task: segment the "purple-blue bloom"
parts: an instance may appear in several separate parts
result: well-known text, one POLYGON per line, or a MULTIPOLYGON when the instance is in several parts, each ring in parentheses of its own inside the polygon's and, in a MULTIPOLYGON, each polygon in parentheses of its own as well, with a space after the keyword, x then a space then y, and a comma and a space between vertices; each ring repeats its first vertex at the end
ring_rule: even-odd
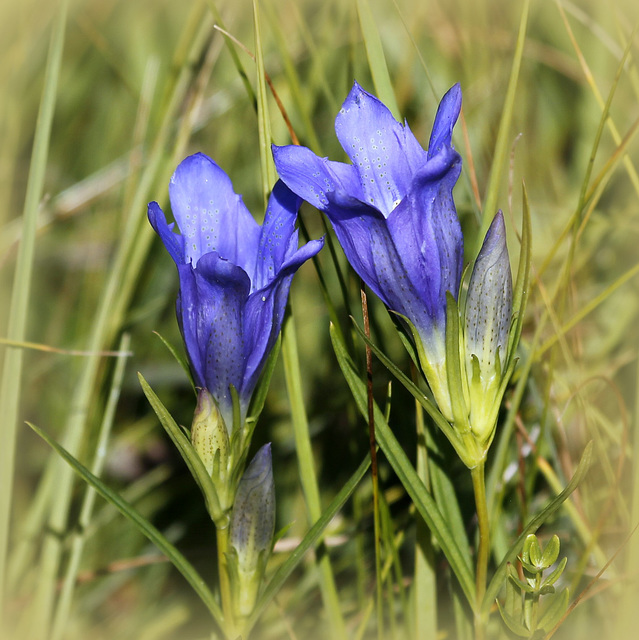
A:
POLYGON ((179 277, 177 316, 196 385, 207 389, 216 401, 230 433, 233 423, 231 384, 237 390, 241 408, 240 425, 245 420, 251 396, 267 358, 280 332, 292 277, 298 268, 322 248, 324 240, 313 240, 298 249, 298 233, 295 226, 300 200, 279 180, 270 196, 263 226, 258 225, 234 190, 230 179, 216 163, 204 154, 198 153, 181 162, 170 181, 169 192, 173 214, 181 234, 175 233, 156 201, 148 204, 148 218, 177 266, 179 277))
POLYGON ((391 310, 405 316, 415 327, 423 354, 422 365, 445 414, 450 414, 445 369, 446 291, 458 296, 463 260, 463 238, 451 192, 461 172, 461 158, 451 145, 452 130, 461 109, 461 89, 457 84, 447 92, 439 105, 427 151, 422 148, 407 125, 397 122, 384 104, 355 83, 336 119, 335 127, 338 139, 353 164, 345 164, 318 157, 306 148, 293 146, 273 147, 275 163, 282 180, 298 195, 325 213, 329 217, 349 262, 366 283, 391 310))

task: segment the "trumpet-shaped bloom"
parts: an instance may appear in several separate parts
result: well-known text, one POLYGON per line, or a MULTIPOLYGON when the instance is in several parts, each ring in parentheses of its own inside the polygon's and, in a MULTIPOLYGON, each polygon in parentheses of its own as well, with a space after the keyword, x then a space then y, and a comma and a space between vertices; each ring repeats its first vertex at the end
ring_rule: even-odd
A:
POLYGON ((235 194, 230 179, 208 156, 198 153, 185 159, 177 168, 170 182, 169 193, 173 214, 181 234, 175 233, 156 201, 148 205, 149 220, 176 264, 179 276, 177 315, 196 385, 209 391, 217 403, 228 430, 233 426, 231 384, 237 391, 241 408, 240 425, 244 421, 252 393, 268 356, 280 332, 292 277, 299 267, 322 248, 323 240, 314 240, 299 248, 295 224, 300 201, 281 181, 276 184, 270 197, 263 226, 257 224, 239 196, 235 194))
POLYGON ((461 172, 461 158, 451 145, 452 130, 461 109, 461 91, 459 85, 454 85, 442 99, 433 126, 428 149, 423 149, 407 125, 397 122, 384 104, 355 83, 336 119, 335 127, 338 139, 353 164, 345 164, 318 157, 306 148, 293 146, 273 147, 274 158, 280 177, 294 192, 325 213, 330 219, 349 262, 366 283, 391 310, 407 318, 414 325, 423 368, 444 414, 451 417, 445 370, 446 291, 458 296, 463 260, 463 238, 451 192, 461 172))

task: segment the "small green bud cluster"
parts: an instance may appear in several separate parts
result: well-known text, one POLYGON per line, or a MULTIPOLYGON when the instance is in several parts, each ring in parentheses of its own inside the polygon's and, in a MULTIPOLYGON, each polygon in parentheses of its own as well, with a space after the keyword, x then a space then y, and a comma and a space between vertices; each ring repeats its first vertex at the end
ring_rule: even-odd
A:
POLYGON ((559 580, 567 564, 567 558, 563 558, 551 572, 545 574, 557 561, 560 549, 560 542, 558 537, 554 534, 543 550, 536 536, 532 534, 526 537, 520 558, 523 576, 510 564, 507 581, 507 594, 504 606, 497 602, 502 618, 511 631, 520 637, 531 638, 542 637, 554 628, 567 610, 569 599, 569 590, 556 591, 555 583, 559 580), (539 603, 543 595, 544 599, 543 608, 539 603))

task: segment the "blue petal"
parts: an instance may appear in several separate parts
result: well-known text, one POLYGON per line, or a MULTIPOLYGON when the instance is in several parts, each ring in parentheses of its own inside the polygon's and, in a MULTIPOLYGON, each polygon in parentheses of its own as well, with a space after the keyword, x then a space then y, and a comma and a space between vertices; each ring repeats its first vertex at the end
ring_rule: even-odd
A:
POLYGON ((264 287, 250 296, 246 304, 244 319, 245 352, 247 356, 244 378, 243 392, 250 397, 268 356, 277 339, 281 329, 292 278, 301 265, 320 251, 324 244, 324 239, 312 240, 294 252, 282 265, 276 277, 264 287))
MULTIPOLYGON (((410 193, 388 218, 388 228, 410 279, 425 305, 430 319, 440 328, 444 329, 446 310, 446 292, 450 291, 456 299, 458 294, 463 260, 463 238, 452 195, 452 190, 459 176, 462 161, 457 153, 451 150, 429 161, 417 175, 410 193)), ((425 339, 428 327, 421 327, 412 319, 425 339)))
POLYGON ((199 153, 184 159, 177 168, 170 182, 169 191, 174 216, 184 237, 185 260, 196 264, 203 255, 215 251, 225 259, 240 267, 248 274, 254 273, 260 229, 247 209, 239 195, 235 194, 231 181, 222 169, 206 155, 199 153))
POLYGON ((355 168, 351 165, 332 161, 316 156, 309 148, 292 145, 279 147, 273 144, 272 150, 276 168, 283 182, 297 195, 321 211, 328 212, 329 202, 328 193, 341 192, 360 199, 364 197, 355 168))
POLYGON ((430 159, 444 150, 452 147, 451 143, 453 128, 458 118, 461 109, 462 99, 461 88, 459 84, 455 84, 444 96, 440 102, 433 126, 428 149, 428 159, 430 159))
POLYGON ((274 187, 269 200, 259 241, 255 273, 251 279, 253 291, 263 288, 275 278, 288 254, 297 250, 297 234, 294 229, 301 200, 282 181, 278 181, 274 187))
POLYGON ((244 367, 243 314, 250 287, 249 278, 243 270, 224 259, 216 251, 201 256, 196 269, 190 264, 179 266, 180 284, 180 297, 178 307, 178 315, 182 333, 198 386, 207 388, 217 401, 228 428, 232 425, 232 400, 228 386, 232 384, 241 392, 244 367))
POLYGON ((363 200, 377 208, 386 216, 392 211, 408 192, 415 168, 426 161, 426 154, 416 142, 412 133, 399 123, 384 104, 355 83, 336 118, 335 127, 337 136, 345 151, 357 169, 364 196, 363 200))
POLYGON ((171 256, 176 264, 180 264, 184 263, 184 240, 182 236, 172 231, 174 224, 167 224, 165 216, 157 202, 152 202, 148 204, 148 218, 153 228, 159 236, 171 256))

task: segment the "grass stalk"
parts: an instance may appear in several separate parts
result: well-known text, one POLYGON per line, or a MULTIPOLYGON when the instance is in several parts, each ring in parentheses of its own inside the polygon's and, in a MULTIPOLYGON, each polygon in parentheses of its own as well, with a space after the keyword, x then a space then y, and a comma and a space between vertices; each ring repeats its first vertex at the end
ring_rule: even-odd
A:
MULTIPOLYGON (((64 43, 68 1, 62 0, 53 26, 44 78, 44 86, 39 109, 31 158, 22 219, 22 239, 19 247, 9 310, 8 339, 22 343, 26 332, 29 300, 34 262, 38 211, 43 195, 45 174, 48 158, 50 138, 64 43)), ((7 554, 9 541, 17 428, 23 361, 23 350, 16 348, 7 348, 4 359, 0 392, 0 407, 2 407, 4 426, 0 459, 0 632, 2 627, 7 554)))
MULTIPOLYGON (((310 523, 317 521, 322 514, 318 484, 314 461, 302 387, 302 378, 297 347, 297 341, 293 314, 288 314, 282 330, 282 353, 286 383, 291 410, 300 477, 310 523)), ((320 587, 331 630, 330 637, 336 640, 345 640, 347 636, 330 559, 325 547, 318 556, 320 587)))

